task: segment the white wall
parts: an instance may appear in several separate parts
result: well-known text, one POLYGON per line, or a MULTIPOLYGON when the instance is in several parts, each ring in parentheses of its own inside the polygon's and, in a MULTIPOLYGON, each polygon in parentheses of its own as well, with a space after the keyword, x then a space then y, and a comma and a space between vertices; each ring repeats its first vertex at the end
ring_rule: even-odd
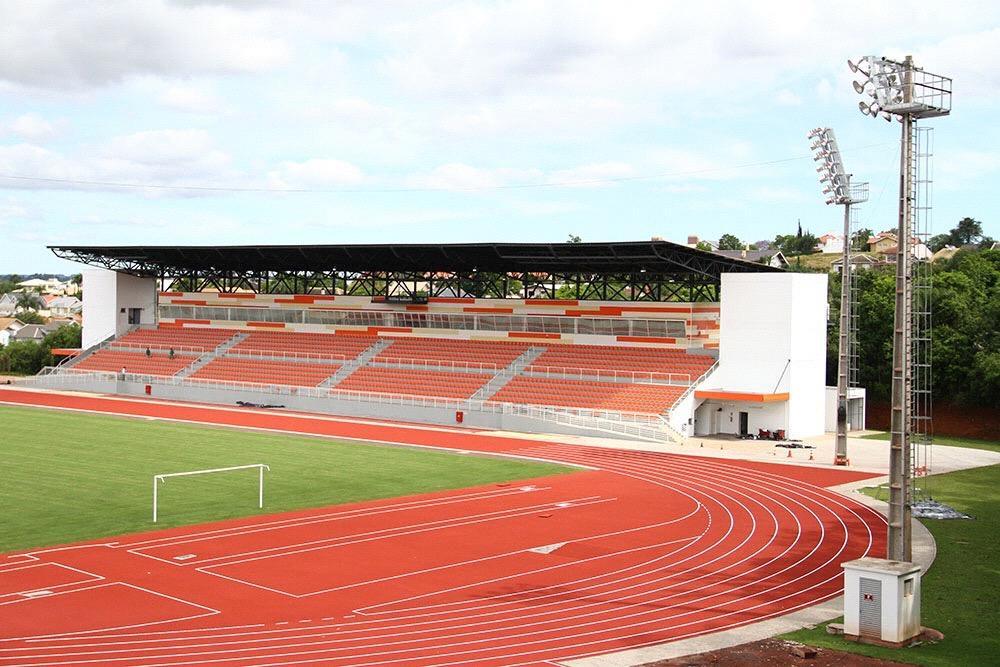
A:
POLYGON ((142 308, 141 323, 150 324, 155 322, 156 285, 154 279, 136 277, 102 269, 88 269, 83 271, 83 337, 82 344, 84 349, 91 347, 113 334, 120 334, 128 328, 128 308, 142 308))
POLYGON ((739 433, 739 412, 748 412, 748 433, 756 435, 760 429, 772 430, 784 428, 787 423, 787 402, 758 403, 709 400, 703 403, 695 412, 695 435, 709 435, 718 433, 735 435, 739 433))
MULTIPOLYGON (((848 429, 852 431, 865 429, 865 415, 866 389, 859 387, 848 387, 848 429)), ((826 394, 825 407, 825 431, 830 432, 836 432, 837 426, 837 387, 825 387, 826 394)))
MULTIPOLYGON (((790 396, 784 411, 787 424, 770 423, 762 428, 785 428, 789 438, 800 438, 822 434, 824 430, 827 299, 827 276, 823 274, 772 273, 722 274, 719 370, 700 388, 764 394, 789 392, 790 396)), ((764 412, 769 420, 778 416, 772 403, 767 405, 764 412)), ((734 415, 733 429, 722 432, 737 432, 739 419, 734 415)), ((751 432, 756 417, 751 413, 751 432)), ((727 414, 723 426, 730 427, 727 414)))

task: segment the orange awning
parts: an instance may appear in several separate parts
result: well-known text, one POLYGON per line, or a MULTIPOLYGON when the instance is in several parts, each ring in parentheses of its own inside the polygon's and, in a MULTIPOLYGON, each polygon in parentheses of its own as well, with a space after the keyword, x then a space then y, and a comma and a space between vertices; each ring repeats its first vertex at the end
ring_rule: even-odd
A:
POLYGON ((719 390, 695 390, 695 397, 701 399, 711 399, 727 401, 762 402, 776 402, 787 401, 789 398, 789 392, 779 393, 764 393, 742 392, 719 390))
POLYGON ((51 352, 53 356, 70 357, 79 355, 81 351, 80 349, 68 348, 52 348, 51 352))

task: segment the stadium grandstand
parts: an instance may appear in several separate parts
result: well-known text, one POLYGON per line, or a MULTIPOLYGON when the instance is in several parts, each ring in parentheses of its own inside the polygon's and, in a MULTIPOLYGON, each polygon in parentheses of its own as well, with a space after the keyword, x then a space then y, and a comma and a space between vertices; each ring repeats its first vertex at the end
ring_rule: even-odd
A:
POLYGON ((663 241, 621 243, 336 245, 292 246, 52 246, 55 255, 84 263, 84 339, 82 352, 33 379, 40 386, 226 404, 242 402, 337 414, 536 432, 584 434, 607 433, 648 440, 673 441, 696 435, 756 433, 760 428, 802 438, 824 432, 824 378, 827 316, 825 275, 796 274, 663 241))

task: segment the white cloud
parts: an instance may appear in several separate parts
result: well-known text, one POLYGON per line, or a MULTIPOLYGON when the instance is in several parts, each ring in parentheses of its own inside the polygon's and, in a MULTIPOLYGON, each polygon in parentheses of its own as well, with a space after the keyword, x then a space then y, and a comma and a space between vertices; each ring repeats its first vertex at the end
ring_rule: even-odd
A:
POLYGON ((622 179, 635 175, 635 169, 628 163, 612 161, 611 162, 595 163, 582 165, 568 169, 553 172, 547 181, 571 187, 602 187, 614 184, 614 179, 622 179))
POLYGON ((461 163, 447 163, 427 172, 414 175, 407 179, 407 185, 411 187, 439 190, 474 190, 496 188, 504 185, 537 182, 541 180, 543 174, 540 170, 511 169, 507 168, 489 169, 480 168, 461 163))
POLYGON ((284 62, 287 56, 287 45, 273 33, 270 18, 265 11, 242 11, 218 5, 204 4, 185 6, 161 0, 110 5, 101 9, 72 0, 34 0, 30 2, 5 3, 0 28, 0 79, 30 88, 73 90, 119 82, 130 76, 145 74, 173 76, 201 73, 239 73, 266 70, 284 62))
POLYGON ((0 200, 0 225, 4 225, 10 222, 19 221, 38 218, 38 214, 36 210, 29 208, 22 202, 11 197, 0 200))
POLYGON ((158 99, 159 103, 168 108, 183 112, 199 114, 216 114, 224 111, 224 105, 217 95, 205 89, 189 85, 172 85, 163 90, 158 99))
MULTIPOLYGON (((69 181, 180 185, 229 185, 233 178, 230 156, 215 147, 211 136, 203 130, 168 129, 135 133, 114 138, 103 146, 87 149, 80 155, 68 155, 32 144, 0 145, 0 173, 35 178, 40 180, 6 180, 4 185, 26 189, 100 189, 104 186, 59 181, 69 181)), ((176 196, 193 196, 195 191, 159 191, 176 196)))
POLYGON ((58 133, 57 127, 37 114, 33 113, 27 113, 18 117, 6 125, 8 130, 19 137, 26 140, 36 142, 43 142, 52 138, 58 133))
POLYGON ((354 164, 341 160, 325 158, 316 158, 298 162, 286 161, 279 164, 277 168, 268 174, 268 186, 279 189, 310 188, 358 184, 364 181, 365 176, 362 170, 354 164))
POLYGON ((788 89, 782 89, 776 94, 775 101, 782 106, 799 106, 802 104, 802 100, 800 96, 788 89))

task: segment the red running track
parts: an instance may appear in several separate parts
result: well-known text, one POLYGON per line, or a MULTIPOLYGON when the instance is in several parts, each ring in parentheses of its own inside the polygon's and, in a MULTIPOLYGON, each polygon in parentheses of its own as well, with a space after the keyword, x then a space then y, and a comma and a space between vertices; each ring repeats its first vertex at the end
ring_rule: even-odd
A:
POLYGON ((824 487, 871 476, 863 473, 546 443, 463 431, 119 398, 3 390, 0 402, 137 415, 545 458, 591 468, 575 474, 132 535, 108 543, 94 542, 6 556, 0 563, 0 665, 449 665, 534 665, 654 644, 721 630, 794 611, 840 594, 842 561, 884 553, 885 522, 879 514, 824 487))

